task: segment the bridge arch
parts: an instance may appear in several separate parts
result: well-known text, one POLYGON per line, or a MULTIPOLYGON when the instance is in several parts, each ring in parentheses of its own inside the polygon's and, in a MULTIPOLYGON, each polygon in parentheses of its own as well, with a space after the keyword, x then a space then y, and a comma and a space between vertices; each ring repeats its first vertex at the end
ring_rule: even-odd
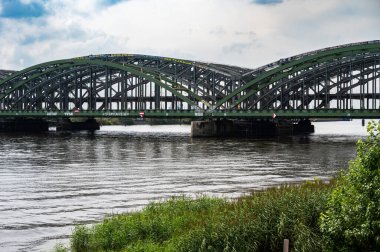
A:
POLYGON ((323 108, 365 109, 373 109, 380 104, 379 70, 380 66, 380 41, 366 42, 346 45, 324 49, 280 60, 272 64, 273 66, 259 73, 252 79, 219 101, 215 107, 225 106, 232 110, 237 107, 248 109, 319 109, 323 108), (342 106, 343 101, 351 105, 342 106), (312 99, 315 103, 306 103, 312 99), (361 100, 358 105, 357 99, 361 100))
POLYGON ((169 111, 187 110, 192 111, 211 112, 256 111, 338 109, 342 110, 357 109, 372 110, 380 108, 380 41, 376 40, 327 48, 279 60, 256 69, 252 69, 220 64, 144 55, 126 54, 113 54, 93 55, 69 59, 53 61, 36 65, 17 72, 0 71, 0 111, 66 111, 77 109, 88 111, 164 110, 169 111))
POLYGON ((173 107, 167 108, 167 100, 171 99, 171 106, 177 105, 182 109, 198 108, 198 102, 208 106, 207 102, 181 84, 177 83, 162 75, 134 65, 121 64, 95 59, 70 59, 48 62, 34 66, 13 74, 0 82, 0 89, 1 109, 12 110, 68 110, 72 109, 95 110, 117 110, 174 109, 173 107))

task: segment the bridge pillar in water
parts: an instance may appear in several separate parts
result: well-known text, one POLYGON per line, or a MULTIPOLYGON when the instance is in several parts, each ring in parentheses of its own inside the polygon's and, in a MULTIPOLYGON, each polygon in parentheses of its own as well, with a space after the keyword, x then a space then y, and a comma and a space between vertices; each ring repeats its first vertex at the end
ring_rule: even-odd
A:
POLYGON ((1 119, 0 122, 0 132, 24 132, 29 133, 42 132, 46 132, 49 130, 49 126, 48 122, 42 119, 28 118, 16 118, 14 119, 1 119))
POLYGON ((294 129, 294 134, 302 134, 313 133, 315 132, 314 125, 312 125, 310 120, 306 119, 307 120, 300 120, 296 125, 295 123, 293 127, 294 129))
POLYGON ((314 127, 309 120, 301 120, 296 124, 286 121, 276 122, 269 120, 207 120, 203 121, 191 121, 191 136, 194 137, 262 137, 285 136, 289 136, 297 134, 305 134, 314 132, 314 127))
POLYGON ((229 120, 209 120, 205 121, 192 121, 191 124, 191 136, 194 137, 228 137, 232 135, 233 133, 233 121, 229 120))
POLYGON ((272 136, 276 135, 276 127, 275 123, 268 121, 242 120, 216 120, 194 121, 191 122, 191 136, 194 137, 261 137, 272 136))
POLYGON ((58 131, 78 131, 85 130, 92 131, 99 130, 100 128, 100 124, 93 118, 89 118, 84 121, 73 122, 68 118, 67 118, 59 122, 58 123, 56 129, 58 131))

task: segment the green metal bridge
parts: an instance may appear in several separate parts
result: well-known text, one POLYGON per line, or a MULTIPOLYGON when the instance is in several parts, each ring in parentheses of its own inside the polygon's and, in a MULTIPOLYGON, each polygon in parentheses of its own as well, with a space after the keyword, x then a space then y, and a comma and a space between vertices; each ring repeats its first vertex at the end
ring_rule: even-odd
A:
POLYGON ((8 71, 0 70, 0 117, 6 118, 25 117, 51 118, 74 117, 136 117, 159 118, 220 118, 235 119, 270 118, 275 115, 279 118, 380 118, 380 40, 342 45, 309 52, 280 60, 255 69, 251 69, 227 65, 145 55, 127 54, 114 54, 94 55, 48 62, 36 65, 20 71, 8 71))

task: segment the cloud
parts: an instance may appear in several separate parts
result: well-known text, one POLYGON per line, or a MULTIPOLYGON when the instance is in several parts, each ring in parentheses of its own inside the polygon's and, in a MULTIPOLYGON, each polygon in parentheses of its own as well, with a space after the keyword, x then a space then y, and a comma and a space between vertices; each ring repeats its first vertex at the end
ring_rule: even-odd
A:
POLYGON ((13 18, 15 19, 22 18, 39 17, 45 14, 45 9, 43 5, 39 2, 32 1, 12 0, 3 0, 1 3, 1 11, 0 13, 1 17, 8 18, 13 18))
POLYGON ((257 4, 269 5, 282 3, 284 1, 282 0, 254 0, 253 2, 257 4))
POLYGON ((116 4, 123 1, 124 0, 103 0, 104 4, 107 5, 111 5, 116 4))
POLYGON ((20 18, 5 18, 0 16, 0 69, 13 69, 18 70, 41 62, 90 54, 113 53, 126 53, 147 54, 213 62, 249 67, 257 67, 284 57, 329 46, 360 41, 380 39, 380 17, 377 12, 380 8, 380 1, 368 0, 320 0, 316 5, 315 1, 297 0, 288 0, 270 7, 264 4, 252 4, 252 0, 159 0, 130 0, 126 1, 102 0, 15 0, 20 4, 35 4, 43 7, 44 11, 43 15, 20 18))
POLYGON ((210 34, 214 35, 219 36, 225 35, 226 33, 225 29, 221 26, 217 26, 217 27, 211 29, 210 34))
POLYGON ((55 17, 63 16, 74 17, 78 15, 86 16, 89 15, 93 15, 98 13, 110 7, 126 1, 127 0, 79 0, 81 1, 75 0, 45 0, 45 5, 51 16, 57 16, 55 17), (66 12, 71 11, 68 13, 66 12))
POLYGON ((223 47, 223 52, 227 53, 234 53, 241 54, 248 49, 253 45, 253 42, 248 42, 250 43, 234 43, 230 45, 223 47))
POLYGON ((224 46, 222 49, 224 53, 229 54, 241 54, 249 52, 249 48, 250 49, 255 46, 256 40, 256 33, 252 31, 236 31, 231 34, 231 38, 232 37, 236 38, 234 39, 236 40, 229 44, 224 46))

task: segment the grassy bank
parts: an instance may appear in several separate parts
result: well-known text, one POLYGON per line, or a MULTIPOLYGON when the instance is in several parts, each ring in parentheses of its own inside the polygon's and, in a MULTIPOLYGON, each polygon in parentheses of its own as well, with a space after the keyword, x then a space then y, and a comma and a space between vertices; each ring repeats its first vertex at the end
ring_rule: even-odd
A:
MULTIPOLYGON (((348 169, 340 174, 338 178, 327 184, 317 180, 299 185, 289 185, 258 192, 232 200, 202 197, 194 200, 185 197, 172 199, 161 203, 152 203, 140 212, 111 216, 101 223, 91 227, 79 226, 75 228, 71 240, 71 251, 281 251, 283 239, 290 239, 290 251, 380 251, 380 123, 370 122, 368 126, 368 138, 357 142, 357 158, 350 162, 348 169)), ((56 251, 66 251, 66 248, 60 247, 56 251)))
POLYGON ((76 227, 71 238, 71 251, 78 251, 281 251, 284 237, 289 239, 292 251, 322 251, 322 241, 319 226, 319 217, 321 212, 325 210, 327 199, 333 187, 333 183, 326 184, 320 181, 314 181, 299 185, 290 185, 258 192, 232 200, 204 197, 193 200, 185 197, 174 198, 162 203, 152 203, 140 212, 117 215, 106 218, 102 223, 90 227, 80 226, 76 227))

